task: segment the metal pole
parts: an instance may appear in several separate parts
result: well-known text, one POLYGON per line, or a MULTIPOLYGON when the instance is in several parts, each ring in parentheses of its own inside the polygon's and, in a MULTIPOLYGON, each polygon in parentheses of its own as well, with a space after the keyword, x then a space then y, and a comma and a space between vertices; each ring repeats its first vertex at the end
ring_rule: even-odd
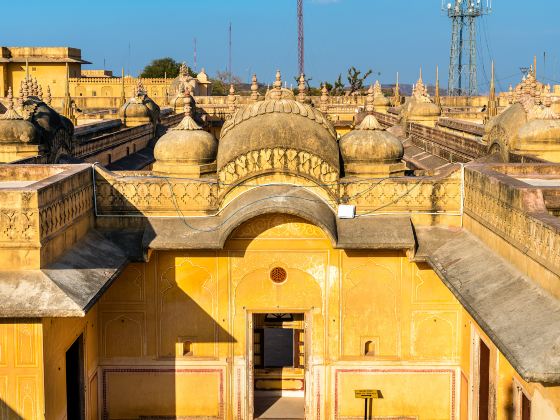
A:
POLYGON ((368 399, 369 403, 369 415, 368 419, 371 420, 372 420, 373 416, 372 415, 372 410, 373 398, 370 398, 368 399))
POLYGON ((368 399, 366 398, 364 398, 364 420, 368 420, 368 399))

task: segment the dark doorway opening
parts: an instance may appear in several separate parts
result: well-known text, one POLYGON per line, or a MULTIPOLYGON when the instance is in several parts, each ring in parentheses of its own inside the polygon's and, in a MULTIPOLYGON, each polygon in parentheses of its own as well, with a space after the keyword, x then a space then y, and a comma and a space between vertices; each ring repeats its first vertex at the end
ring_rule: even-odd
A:
POLYGON ((83 337, 81 334, 66 352, 66 388, 67 410, 67 418, 74 420, 85 420, 85 414, 84 360, 83 349, 83 337))
POLYGON ((486 344, 480 339, 479 362, 479 420, 489 420, 489 407, 490 377, 490 350, 486 344))
POLYGON ((252 348, 253 355, 254 419, 305 419, 305 404, 304 400, 305 386, 305 318, 303 313, 262 313, 253 315, 252 348))
POLYGON ((521 420, 530 420, 531 418, 531 402, 524 393, 522 393, 521 402, 521 420))

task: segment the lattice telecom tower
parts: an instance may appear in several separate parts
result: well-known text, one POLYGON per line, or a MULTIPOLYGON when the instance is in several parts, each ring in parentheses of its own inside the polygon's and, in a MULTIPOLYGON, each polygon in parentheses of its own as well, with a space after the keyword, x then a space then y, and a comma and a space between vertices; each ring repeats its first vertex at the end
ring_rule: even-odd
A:
POLYGON ((303 0, 297 0, 297 8, 298 30, 298 57, 299 75, 304 74, 304 31, 303 8, 303 0))
MULTIPOLYGON (((452 30, 448 88, 448 94, 454 96, 473 96, 477 94, 477 50, 476 27, 476 19, 492 12, 492 5, 491 0, 452 0, 447 6, 447 12, 448 16, 452 21, 452 30)), ((445 10, 443 0, 442 1, 442 10, 445 10)))

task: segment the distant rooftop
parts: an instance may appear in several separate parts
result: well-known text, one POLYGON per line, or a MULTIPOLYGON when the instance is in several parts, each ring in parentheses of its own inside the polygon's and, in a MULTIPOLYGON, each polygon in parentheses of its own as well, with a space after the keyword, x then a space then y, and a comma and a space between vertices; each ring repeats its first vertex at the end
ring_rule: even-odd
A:
POLYGON ((81 49, 66 47, 0 47, 0 62, 27 62, 32 63, 51 62, 68 63, 91 64, 90 62, 81 59, 81 49))

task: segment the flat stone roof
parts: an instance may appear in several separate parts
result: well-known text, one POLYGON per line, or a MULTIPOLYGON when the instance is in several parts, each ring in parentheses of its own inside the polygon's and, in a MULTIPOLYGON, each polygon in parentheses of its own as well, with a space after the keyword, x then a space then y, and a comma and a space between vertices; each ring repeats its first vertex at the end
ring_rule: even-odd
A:
POLYGON ((415 229, 419 247, 415 258, 420 261, 427 261, 433 269, 521 376, 527 381, 549 384, 560 384, 560 301, 532 281, 503 258, 498 255, 472 234, 465 230, 458 228, 423 227, 415 229))

